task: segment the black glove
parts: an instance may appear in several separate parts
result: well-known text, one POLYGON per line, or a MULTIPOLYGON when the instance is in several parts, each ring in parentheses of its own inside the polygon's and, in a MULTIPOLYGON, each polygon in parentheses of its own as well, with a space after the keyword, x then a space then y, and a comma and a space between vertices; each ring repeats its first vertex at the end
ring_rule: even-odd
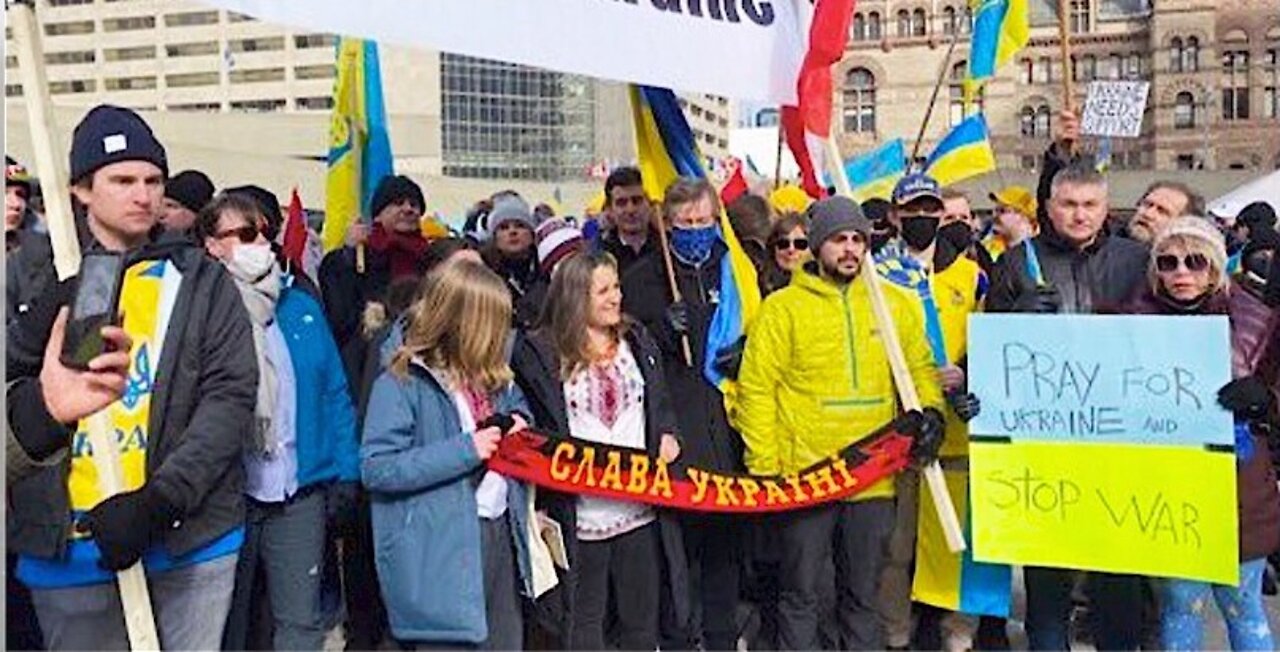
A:
POLYGON ((490 427, 497 427, 503 435, 507 434, 515 425, 515 421, 512 415, 504 413, 494 413, 476 425, 476 430, 483 430, 490 427))
POLYGON ((333 533, 343 535, 356 531, 357 509, 359 483, 349 481, 339 481, 329 486, 326 496, 326 519, 333 533))
POLYGON ((1062 304, 1061 296, 1056 287, 1049 285, 1043 285, 1028 289, 1022 292, 1014 303, 1013 310, 1019 313, 1050 314, 1058 313, 1062 304))
POLYGON ((677 301, 669 305, 665 312, 665 320, 669 328, 677 334, 687 334, 689 331, 689 313, 688 304, 682 301, 677 301))
POLYGON ((914 441, 911 450, 911 455, 913 463, 918 466, 924 466, 936 460, 945 435, 945 425, 943 415, 936 408, 928 407, 921 411, 911 411, 906 414, 902 424, 902 433, 911 436, 914 441))
POLYGON ((138 561, 142 555, 166 528, 175 522, 179 516, 178 510, 157 491, 145 485, 140 489, 115 495, 102 502, 88 512, 76 526, 78 531, 91 534, 96 542, 101 554, 99 565, 107 571, 119 571, 130 567, 138 561))
POLYGON ((981 403, 979 398, 975 394, 957 391, 949 393, 945 396, 948 403, 957 416, 963 421, 967 423, 980 414, 981 408, 981 403))
POLYGON ((1218 399, 1221 406, 1230 411, 1240 420, 1251 421, 1256 421, 1264 419, 1273 407, 1275 397, 1265 383, 1255 376, 1248 376, 1242 378, 1234 379, 1221 388, 1218 393, 1218 399))
POLYGON ((745 336, 738 339, 735 343, 718 351, 713 362, 714 369, 729 379, 737 380, 741 366, 745 349, 745 336))

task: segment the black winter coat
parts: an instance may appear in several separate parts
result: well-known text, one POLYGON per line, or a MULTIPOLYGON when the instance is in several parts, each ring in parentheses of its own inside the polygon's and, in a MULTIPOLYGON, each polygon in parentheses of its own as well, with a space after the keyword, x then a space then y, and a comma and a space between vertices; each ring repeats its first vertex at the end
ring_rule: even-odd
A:
MULTIPOLYGON (((1057 154, 1056 147, 1051 147, 1045 154, 1038 190, 1038 217, 1042 233, 1032 240, 1045 281, 1058 289, 1062 302, 1061 313, 1094 313, 1098 308, 1118 306, 1132 297, 1145 281, 1148 262, 1147 245, 1126 238, 1109 236, 1104 229, 1093 244, 1083 249, 1078 249, 1067 242, 1055 231, 1048 217, 1047 208, 1053 175, 1069 163, 1057 154)), ((985 309, 991 312, 1013 312, 1018 299, 1025 293, 1034 291, 1036 285, 1026 270, 1027 245, 1023 244, 1006 252, 995 265, 985 309)))
POLYGON ((746 472, 743 461, 744 445, 740 435, 730 427, 725 411, 723 396, 705 377, 702 370, 706 354, 707 334, 718 303, 722 260, 727 251, 722 244, 718 244, 710 259, 698 268, 673 260, 677 283, 689 312, 689 338, 693 364, 686 364, 679 335, 670 328, 664 315, 672 300, 663 257, 657 252, 639 261, 622 278, 623 310, 642 323, 653 334, 662 353, 662 361, 671 395, 677 398, 675 405, 676 417, 684 441, 682 457, 690 464, 702 469, 725 473, 746 472))
MULTIPOLYGON (((161 539, 170 554, 178 556, 194 551, 244 523, 242 450, 257 398, 258 372, 249 317, 233 280, 220 264, 186 242, 148 245, 129 254, 129 261, 168 258, 183 275, 156 373, 150 411, 146 461, 146 483, 177 508, 180 517, 161 539)), ((9 487, 9 550, 49 559, 63 554, 72 527, 67 482, 70 469, 70 456, 9 487)), ((48 337, 58 311, 74 298, 75 278, 59 284, 11 327, 7 334, 6 369, 8 382, 31 383, 38 378, 48 337)))
MULTIPOLYGON (((568 418, 559 370, 560 362, 552 344, 539 334, 520 332, 512 349, 511 363, 516 382, 523 391, 535 425, 552 433, 569 435, 568 418)), ((645 389, 646 449, 649 455, 657 457, 661 438, 664 433, 678 434, 656 344, 643 327, 637 324, 630 327, 626 337, 644 379, 645 389)), ((577 496, 539 489, 539 508, 545 508, 549 516, 560 523, 564 533, 570 569, 562 578, 563 587, 542 598, 544 617, 557 621, 545 624, 562 637, 561 647, 566 647, 573 623, 576 579, 573 569, 577 568, 576 514, 577 496)), ((689 611, 687 564, 677 513, 659 510, 658 514, 663 556, 663 568, 654 570, 663 574, 672 610, 681 627, 688 621, 689 611)))

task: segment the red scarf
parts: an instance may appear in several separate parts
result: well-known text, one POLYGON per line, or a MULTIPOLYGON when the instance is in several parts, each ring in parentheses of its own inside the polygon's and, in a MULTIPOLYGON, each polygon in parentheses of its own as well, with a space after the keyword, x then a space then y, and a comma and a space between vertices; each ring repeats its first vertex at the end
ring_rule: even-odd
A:
POLYGON ((406 276, 418 275, 420 263, 430 243, 418 233, 400 233, 387 230, 382 224, 378 223, 373 228, 368 239, 368 246, 373 251, 387 256, 389 260, 391 277, 393 281, 406 276))

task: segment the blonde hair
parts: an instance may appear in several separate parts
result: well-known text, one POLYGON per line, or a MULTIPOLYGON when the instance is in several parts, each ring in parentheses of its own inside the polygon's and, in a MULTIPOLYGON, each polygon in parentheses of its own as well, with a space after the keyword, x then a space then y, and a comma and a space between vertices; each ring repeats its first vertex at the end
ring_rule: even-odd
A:
POLYGON ((1152 292, 1159 293, 1161 286, 1155 260, 1158 256, 1167 252, 1174 246, 1178 246, 1188 254, 1199 254, 1204 256, 1209 263, 1209 286, 1206 296, 1215 294, 1225 289, 1227 284, 1227 275, 1223 266, 1221 257, 1216 251, 1216 247, 1202 237, 1182 233, 1169 235, 1158 240, 1149 257, 1148 266, 1148 278, 1152 292))
MULTIPOLYGON (((584 251, 561 262, 554 271, 540 320, 541 327, 549 336, 560 361, 559 372, 562 380, 566 380, 580 369, 589 365, 591 361, 588 336, 588 321, 594 272, 598 269, 607 267, 617 273, 617 263, 611 254, 599 251, 584 251)), ((612 335, 615 342, 620 341, 628 328, 625 321, 613 328, 612 335)))
POLYGON ((446 371, 453 382, 473 384, 486 391, 498 391, 514 378, 506 354, 506 344, 512 317, 512 304, 510 294, 502 279, 483 265, 469 260, 448 261, 429 273, 423 282, 420 298, 408 311, 409 321, 402 346, 395 353, 390 366, 392 372, 402 378, 407 375, 409 364, 417 357, 429 367, 446 371))

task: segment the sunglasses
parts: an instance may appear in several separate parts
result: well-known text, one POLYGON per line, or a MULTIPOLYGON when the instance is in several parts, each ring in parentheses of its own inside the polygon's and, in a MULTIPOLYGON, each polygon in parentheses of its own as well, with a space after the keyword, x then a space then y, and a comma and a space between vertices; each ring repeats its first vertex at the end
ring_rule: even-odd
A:
POLYGON ((1180 265, 1190 272, 1201 272, 1209 268, 1209 262, 1206 256, 1198 254, 1191 254, 1181 257, 1171 254, 1158 255, 1155 260, 1156 264, 1156 268, 1158 272, 1167 273, 1176 271, 1180 265))
POLYGON ((774 248, 779 251, 790 249, 803 251, 809 249, 809 240, 805 238, 795 238, 791 239, 785 238, 774 242, 774 248))
POLYGON ((240 242, 246 244, 252 243, 258 238, 259 230, 256 226, 249 225, 241 227, 217 232, 212 235, 216 239, 224 239, 233 236, 237 237, 240 242))

